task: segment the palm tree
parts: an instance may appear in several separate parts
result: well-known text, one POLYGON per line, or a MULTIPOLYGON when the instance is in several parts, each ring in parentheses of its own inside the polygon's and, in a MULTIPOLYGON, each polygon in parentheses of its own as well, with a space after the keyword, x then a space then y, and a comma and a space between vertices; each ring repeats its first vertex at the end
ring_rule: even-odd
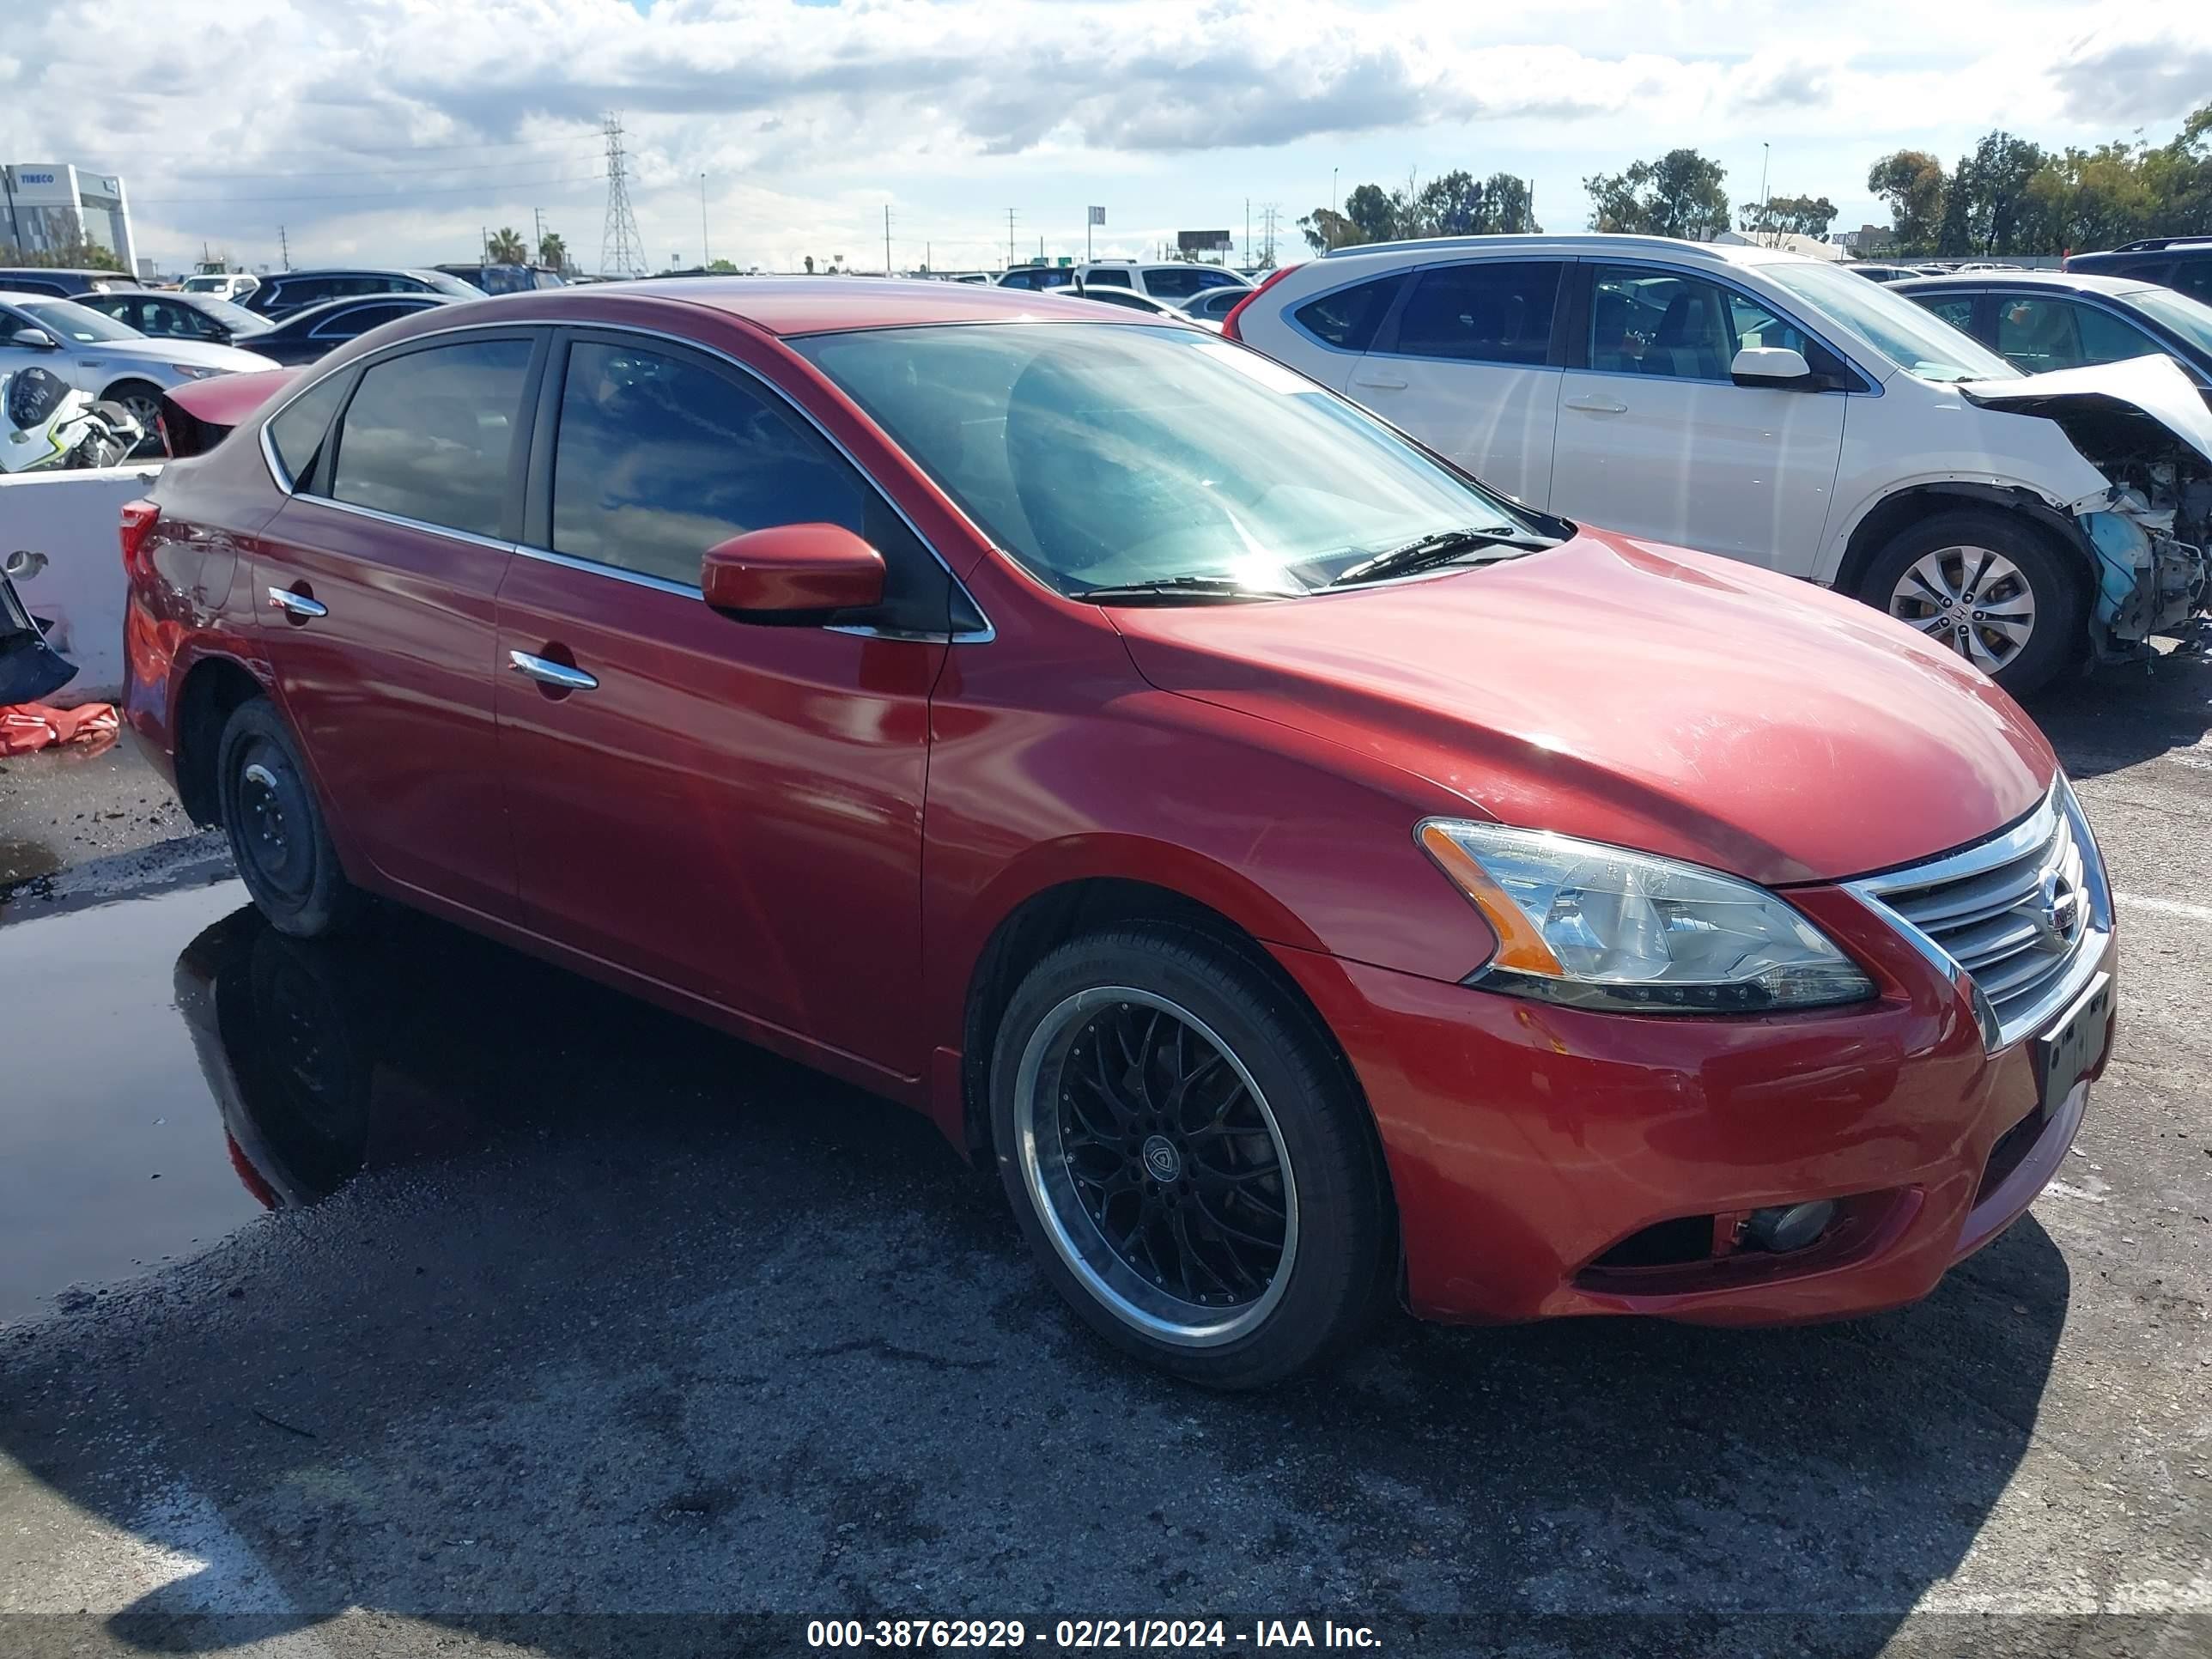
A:
POLYGON ((518 232, 510 228, 502 227, 500 230, 493 234, 487 243, 487 261, 495 264, 527 264, 530 257, 526 244, 518 232))
POLYGON ((557 270, 567 270, 568 257, 564 240, 557 233, 547 232, 541 238, 538 246, 538 259, 542 264, 557 270))

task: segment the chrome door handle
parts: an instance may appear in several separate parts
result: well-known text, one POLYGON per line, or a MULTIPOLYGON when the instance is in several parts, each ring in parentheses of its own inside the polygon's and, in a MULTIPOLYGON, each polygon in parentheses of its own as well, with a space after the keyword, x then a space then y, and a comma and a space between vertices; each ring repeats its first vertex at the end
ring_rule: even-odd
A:
POLYGON ((1404 380, 1384 378, 1367 378, 1355 377, 1352 383, 1359 386, 1375 389, 1405 389, 1408 384, 1404 380))
POLYGON ((1567 408, 1586 412, 1615 414, 1627 412, 1627 404, 1591 395, 1582 395, 1565 399, 1565 404, 1567 408))
POLYGON ((267 603, 270 609, 283 611, 295 617, 305 619, 320 618, 329 614, 327 606, 307 596, 279 587, 272 586, 267 589, 267 603))
POLYGON ((599 683, 594 676, 580 669, 518 650, 509 652, 510 666, 515 672, 542 684, 568 691, 596 690, 599 683))

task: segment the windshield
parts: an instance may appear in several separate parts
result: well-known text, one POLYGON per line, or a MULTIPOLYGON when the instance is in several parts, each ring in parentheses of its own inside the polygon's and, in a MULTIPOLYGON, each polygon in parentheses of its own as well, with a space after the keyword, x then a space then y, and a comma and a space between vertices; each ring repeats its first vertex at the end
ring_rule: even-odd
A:
POLYGON ((2177 334, 2200 350, 2212 357, 2212 307, 2169 289, 2148 288, 2125 295, 2125 302, 2177 334))
POLYGON ((64 301, 19 302, 18 308, 32 316, 40 325, 58 337, 78 343, 137 341, 144 338, 139 332, 86 307, 64 301))
POLYGON ((1808 261, 1788 260, 1760 264, 1757 272, 1855 329, 1894 364, 1920 379, 1941 382, 2019 378, 2021 372, 1967 335, 1947 324, 1911 301, 1847 269, 1808 261))
POLYGON ((825 335, 792 342, 873 416, 1000 546, 1062 593, 1199 578, 1287 596, 1317 587, 1373 553, 1442 532, 1469 528, 1522 538, 1536 533, 1499 501, 1464 482, 1364 413, 1267 357, 1193 329, 1074 322, 943 326, 825 335))
POLYGON ((234 333, 253 333, 264 331, 271 326, 268 320, 228 300, 207 295, 196 295, 196 308, 234 333))

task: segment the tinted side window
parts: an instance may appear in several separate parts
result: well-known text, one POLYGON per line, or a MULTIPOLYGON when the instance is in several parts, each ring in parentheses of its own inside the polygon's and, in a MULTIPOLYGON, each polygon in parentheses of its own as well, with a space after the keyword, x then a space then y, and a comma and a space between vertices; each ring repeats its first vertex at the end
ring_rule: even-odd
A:
POLYGON ((881 551, 886 564, 885 598, 876 622, 940 631, 946 628, 951 580, 868 483, 817 432, 769 394, 695 359, 582 339, 570 349, 554 454, 551 541, 558 552, 694 587, 708 548, 743 532, 788 523, 835 523, 854 531, 881 551))
POLYGON ((2205 303, 2212 304, 2212 257, 2179 260, 2166 283, 2183 294, 2205 303))
POLYGON ((508 470, 532 346, 526 338, 460 343, 408 354, 367 368, 341 421, 329 495, 339 501, 488 537, 500 535, 508 470))
POLYGON ((398 305, 363 305, 348 308, 318 325, 312 332, 313 337, 350 340, 368 331, 412 312, 420 307, 398 305))
POLYGON ((586 341, 571 349, 555 453, 552 522, 555 550, 690 586, 698 584, 702 556, 710 546, 744 532, 782 524, 830 521, 861 532, 861 483, 822 441, 767 399, 700 363, 661 354, 586 341))
POLYGON ((1944 322, 1965 332, 1972 333, 1976 295, 1969 294, 1923 296, 1916 296, 1926 309, 1944 322))
POLYGON ((1594 274, 1588 362, 1593 372, 1712 380, 1727 380, 1734 355, 1728 291, 1708 281, 1636 267, 1598 267, 1594 274))
POLYGON ((2000 297, 1996 309, 1996 349, 2017 367, 2032 373, 2079 366, 2085 362, 2078 323, 2081 308, 2067 301, 2032 295, 2013 295, 2000 297))
POLYGON ((327 378, 300 395, 269 422, 267 431, 272 446, 297 489, 313 490, 315 465, 348 378, 342 374, 327 378))
POLYGON ((1130 289, 1133 286, 1128 271, 1124 270, 1097 269, 1085 273, 1083 279, 1085 286, 1115 286, 1130 289))
POLYGON ((2078 328, 2084 360, 2090 364, 2115 362, 2150 354, 2163 354, 2167 349, 2136 325, 2094 305, 2076 306, 2078 328))
POLYGON ((1399 322, 1394 349, 1399 354, 1495 363, 1541 366, 1547 357, 1554 307, 1563 266, 1559 262, 1483 262, 1430 268, 1419 273, 1399 322))
POLYGON ((329 279, 313 279, 296 283, 284 283, 278 287, 276 302, 288 309, 298 309, 336 297, 336 290, 329 279))
POLYGON ((1170 300, 1186 298, 1199 292, 1204 284, 1195 266, 1170 266, 1148 267, 1145 272, 1146 289, 1149 293, 1170 300))
POLYGON ((1292 313, 1299 325, 1328 343, 1353 352, 1366 352, 1407 277, 1401 272, 1327 294, 1309 302, 1292 313))

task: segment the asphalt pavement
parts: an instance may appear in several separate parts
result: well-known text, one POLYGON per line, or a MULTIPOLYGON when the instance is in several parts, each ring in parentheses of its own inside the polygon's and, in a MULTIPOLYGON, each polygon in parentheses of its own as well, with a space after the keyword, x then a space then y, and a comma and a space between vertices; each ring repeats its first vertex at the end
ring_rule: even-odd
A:
MULTIPOLYGON (((51 848, 58 866, 0 905, 0 1654, 668 1654, 807 1651, 806 1619, 1020 1618, 1038 1648, 1060 1620, 1139 1614, 1223 1623, 1221 1652, 1257 1651, 1273 1619, 1363 1628, 1382 1653, 2200 1655, 2212 1651, 2212 664, 2171 659, 2156 672, 2064 686, 2037 704, 2096 824, 2118 895, 2125 966, 2118 1048, 2072 1157, 2030 1215, 1912 1310, 1820 1328, 1735 1333, 1615 1321, 1460 1331, 1390 1320, 1344 1369, 1256 1397, 1200 1395, 1118 1358, 1088 1336, 1032 1270, 992 1177, 965 1170, 918 1117, 427 921, 392 915, 356 944, 301 946, 260 926, 207 837, 125 851, 72 843, 70 815, 0 776, 0 842, 51 848)), ((142 781, 120 772, 93 792, 137 803, 142 781)))

